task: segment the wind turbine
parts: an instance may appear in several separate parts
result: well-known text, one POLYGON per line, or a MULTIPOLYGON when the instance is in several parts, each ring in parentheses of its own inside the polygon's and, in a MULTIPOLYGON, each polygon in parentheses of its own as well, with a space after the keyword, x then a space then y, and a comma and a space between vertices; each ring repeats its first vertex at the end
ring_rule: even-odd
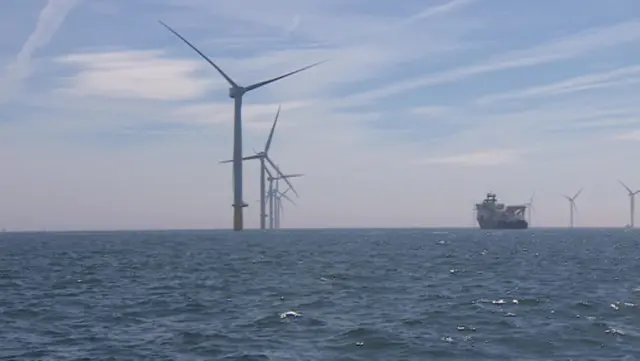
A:
POLYGON ((620 180, 618 180, 621 185, 626 189, 630 198, 630 221, 629 225, 632 229, 634 227, 634 223, 635 203, 635 195, 639 193, 640 193, 640 190, 633 191, 625 184, 620 180))
MULTIPOLYGON (((274 133, 280 113, 281 108, 279 105, 275 118, 269 135, 265 144, 264 150, 260 152, 256 152, 255 155, 242 158, 244 160, 248 160, 259 159, 261 164, 260 175, 260 229, 265 229, 266 228, 265 224, 267 215, 266 212, 266 204, 265 193, 266 195, 265 173, 267 170, 265 161, 270 163, 275 170, 280 172, 269 157, 268 154, 272 141, 274 133)), ((226 160, 219 163, 228 163, 233 162, 233 160, 226 160)), ((292 189, 296 195, 298 195, 294 188, 292 189)))
POLYGON ((242 122, 241 117, 243 96, 248 92, 303 71, 311 68, 324 62, 322 61, 276 77, 247 86, 243 86, 239 85, 224 72, 217 65, 186 39, 162 21, 158 22, 179 38, 201 56, 205 60, 218 71, 218 73, 230 84, 229 94, 230 98, 234 99, 234 134, 233 157, 234 211, 233 230, 238 231, 243 230, 243 209, 246 205, 243 200, 243 193, 242 184, 243 180, 242 173, 242 122))
POLYGON ((531 217, 532 211, 536 210, 535 209, 533 205, 533 200, 535 195, 535 191, 530 198, 529 201, 524 204, 528 209, 528 215, 527 213, 528 218, 527 223, 528 221, 529 226, 531 226, 531 217))
POLYGON ((577 208, 575 205, 575 199, 579 196, 582 191, 582 189, 581 189, 572 197, 570 197, 566 195, 562 196, 564 197, 569 201, 570 205, 570 228, 574 228, 574 209, 577 210, 577 208))
POLYGON ((289 178, 300 177, 304 174, 292 174, 284 175, 280 172, 278 177, 274 177, 272 173, 265 166, 265 170, 268 176, 269 186, 267 195, 269 204, 269 228, 275 228, 276 217, 277 209, 277 195, 279 192, 279 180, 284 180, 292 191, 297 194, 297 193, 288 179, 289 178))
POLYGON ((289 197, 285 194, 291 189, 287 188, 284 192, 275 191, 273 194, 276 206, 275 207, 275 228, 278 229, 280 228, 283 211, 283 207, 281 199, 284 198, 296 206, 296 203, 289 197))

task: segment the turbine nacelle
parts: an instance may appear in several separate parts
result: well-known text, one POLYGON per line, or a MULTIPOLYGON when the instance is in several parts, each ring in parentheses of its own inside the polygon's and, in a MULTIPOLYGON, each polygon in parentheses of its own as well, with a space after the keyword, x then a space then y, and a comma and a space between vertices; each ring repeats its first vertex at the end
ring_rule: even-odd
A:
POLYGON ((241 97, 246 93, 246 89, 244 87, 238 86, 233 86, 229 88, 229 96, 230 98, 235 99, 241 97))

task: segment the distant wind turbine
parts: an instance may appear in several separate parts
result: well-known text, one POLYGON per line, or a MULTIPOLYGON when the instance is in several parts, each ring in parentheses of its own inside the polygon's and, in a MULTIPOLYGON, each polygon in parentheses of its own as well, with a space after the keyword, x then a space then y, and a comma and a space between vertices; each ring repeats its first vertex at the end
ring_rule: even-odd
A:
POLYGON ((282 175, 280 172, 280 176, 274 177, 272 173, 266 167, 265 169, 268 175, 269 186, 268 190, 267 195, 269 206, 269 228, 275 228, 277 216, 276 215, 278 210, 277 199, 276 199, 279 192, 279 180, 284 180, 292 191, 297 194, 297 193, 288 179, 289 178, 301 177, 304 174, 294 174, 282 175))
MULTIPOLYGON (((266 202, 265 195, 266 193, 265 174, 267 170, 265 161, 269 162, 276 171, 280 172, 269 157, 268 152, 270 148, 277 123, 281 109, 279 105, 275 118, 269 135, 265 144, 264 150, 255 154, 255 155, 242 158, 244 160, 248 160, 259 159, 261 164, 260 175, 260 192, 261 196, 260 207, 260 229, 265 229, 266 228, 265 224, 267 215, 266 212, 266 202)), ((228 163, 233 162, 233 160, 226 160, 219 163, 228 163)), ((281 177, 284 174, 279 173, 281 177)), ((293 189, 294 193, 298 193, 293 189)))
POLYGON ((630 221, 629 225, 632 229, 634 227, 635 209, 635 195, 639 193, 640 193, 640 190, 633 191, 625 184, 620 180, 618 180, 621 185, 627 190, 629 198, 630 198, 630 221))
POLYGON ((243 194, 242 185, 243 181, 242 172, 242 123, 241 119, 243 95, 248 92, 274 82, 311 68, 324 62, 325 61, 318 62, 313 64, 271 79, 259 82, 245 87, 239 85, 224 72, 217 65, 186 39, 162 21, 158 22, 179 38, 196 52, 220 73, 230 85, 229 94, 230 98, 234 99, 234 137, 233 156, 234 210, 233 230, 238 231, 243 230, 243 209, 246 205, 243 200, 243 194))
POLYGON ((535 194, 535 191, 530 198, 528 202, 525 203, 525 207, 526 205, 528 209, 528 215, 527 213, 528 218, 527 222, 528 222, 530 228, 531 224, 531 219, 532 211, 536 210, 535 209, 534 205, 533 207, 533 202, 535 194))
POLYGON ((570 205, 570 228, 574 228, 574 210, 577 210, 577 207, 575 205, 575 201, 582 191, 582 189, 581 189, 572 197, 570 197, 566 195, 562 196, 564 197, 569 201, 570 205))
POLYGON ((281 225, 282 215, 284 214, 284 210, 281 199, 283 198, 295 205, 297 204, 286 194, 292 188, 288 188, 283 192, 279 192, 278 190, 274 190, 274 194, 273 195, 275 204, 275 208, 274 221, 276 229, 280 229, 281 225))

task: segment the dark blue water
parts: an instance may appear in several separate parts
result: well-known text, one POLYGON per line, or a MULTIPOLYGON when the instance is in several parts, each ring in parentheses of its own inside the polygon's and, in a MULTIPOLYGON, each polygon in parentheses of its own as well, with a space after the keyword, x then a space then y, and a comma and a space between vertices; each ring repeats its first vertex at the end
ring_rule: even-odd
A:
POLYGON ((637 360, 640 352, 640 233, 620 230, 538 230, 489 232, 478 230, 330 230, 325 231, 225 232, 161 232, 0 234, 0 360, 614 360, 637 360))

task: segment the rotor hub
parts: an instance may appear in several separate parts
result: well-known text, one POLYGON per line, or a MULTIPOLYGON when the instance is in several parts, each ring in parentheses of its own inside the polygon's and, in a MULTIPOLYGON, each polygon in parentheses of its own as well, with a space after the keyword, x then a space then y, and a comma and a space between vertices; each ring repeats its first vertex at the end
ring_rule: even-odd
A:
POLYGON ((237 98, 237 97, 241 96, 245 93, 245 89, 242 87, 231 87, 229 90, 229 97, 233 99, 237 98))

